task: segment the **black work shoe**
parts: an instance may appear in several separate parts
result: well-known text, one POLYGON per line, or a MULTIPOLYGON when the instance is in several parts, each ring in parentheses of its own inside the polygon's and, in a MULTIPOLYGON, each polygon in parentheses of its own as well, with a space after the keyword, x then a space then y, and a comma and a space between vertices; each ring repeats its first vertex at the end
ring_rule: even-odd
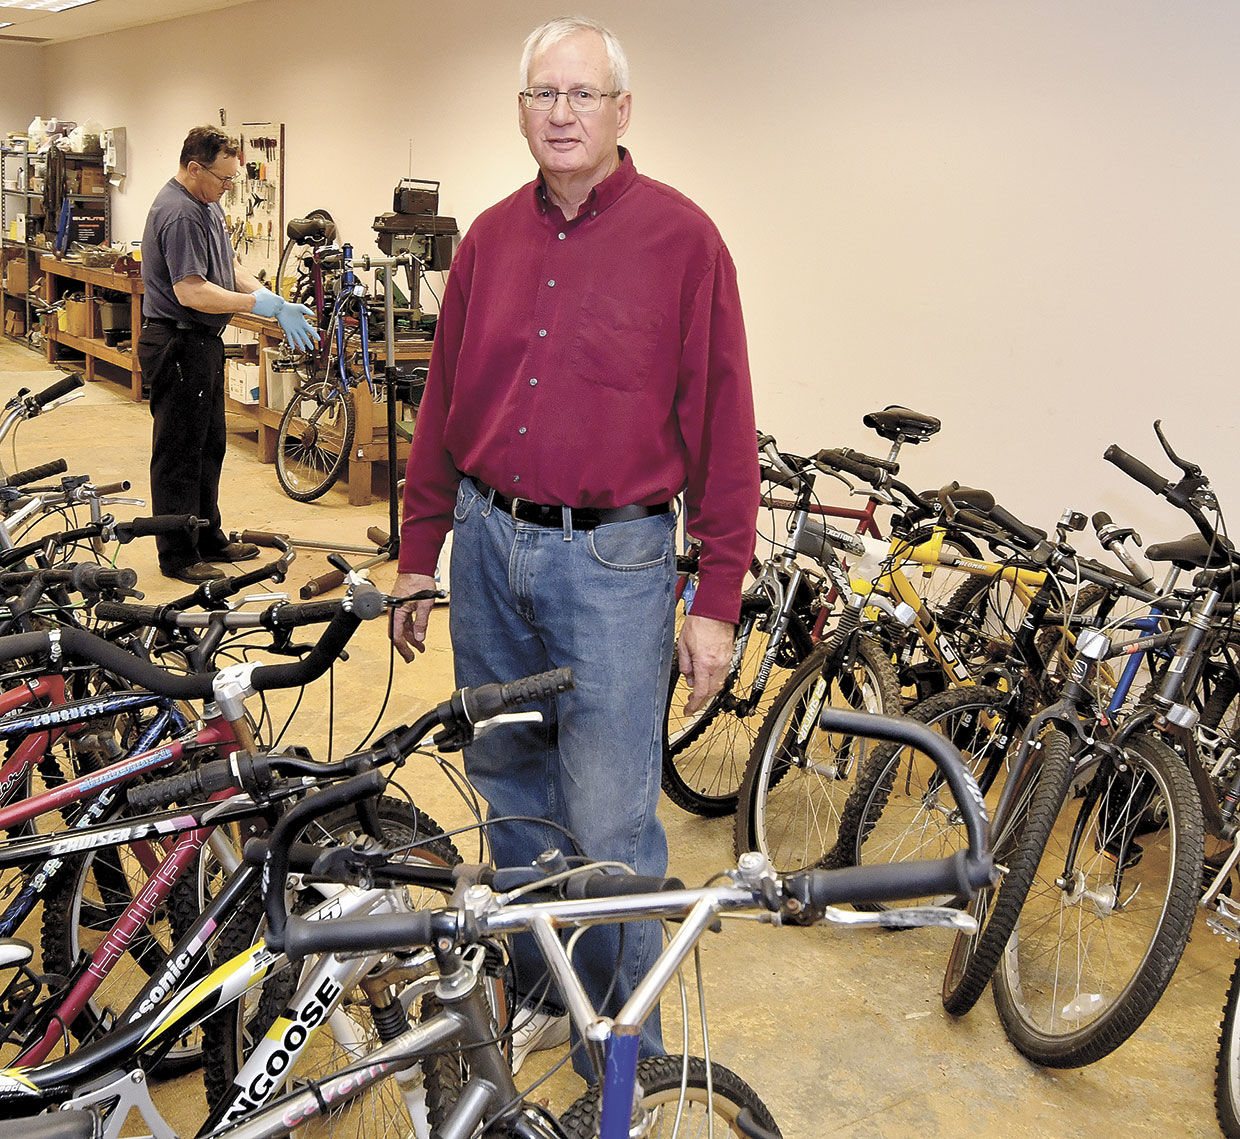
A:
POLYGON ((259 557, 259 546, 250 543, 236 542, 231 542, 220 549, 203 551, 204 556, 217 560, 232 563, 247 561, 259 557))
POLYGON ((160 571, 163 576, 175 579, 196 586, 205 582, 225 577, 224 572, 214 565, 205 560, 176 567, 161 567, 160 571))

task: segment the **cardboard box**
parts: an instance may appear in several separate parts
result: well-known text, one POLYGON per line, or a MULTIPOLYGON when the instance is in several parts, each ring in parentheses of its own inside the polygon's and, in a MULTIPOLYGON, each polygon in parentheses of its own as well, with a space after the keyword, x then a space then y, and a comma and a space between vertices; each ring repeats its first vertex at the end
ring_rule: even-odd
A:
POLYGON ((107 191, 107 182, 102 167, 87 167, 81 168, 79 176, 80 186, 79 192, 84 195, 90 195, 103 196, 107 191))
POLYGON ((235 360, 228 360, 226 371, 228 396, 236 402, 244 404, 257 404, 259 399, 259 365, 235 360))
POLYGON ((29 286, 29 268, 27 258, 19 252, 18 256, 8 262, 5 269, 4 280, 4 290, 14 293, 22 294, 26 292, 29 286))
POLYGON ((25 319, 23 311, 14 309, 5 309, 4 332, 10 336, 20 336, 25 334, 25 319))
POLYGON ((88 333, 88 318, 89 304, 83 296, 82 298, 69 298, 66 302, 62 324, 62 330, 73 336, 86 337, 88 333))

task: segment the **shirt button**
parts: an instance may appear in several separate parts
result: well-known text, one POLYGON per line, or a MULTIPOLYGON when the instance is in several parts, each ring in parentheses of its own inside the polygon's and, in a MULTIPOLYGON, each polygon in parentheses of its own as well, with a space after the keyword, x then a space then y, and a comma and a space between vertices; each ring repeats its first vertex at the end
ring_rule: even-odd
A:
POLYGON ((547 335, 547 331, 544 329, 540 329, 538 334, 540 337, 544 337, 547 335))
POLYGON ((556 283, 555 279, 551 279, 547 282, 549 287, 554 287, 556 283))
POLYGON ((592 218, 597 216, 597 211, 592 210, 590 215, 592 218))
POLYGON ((537 386, 538 382, 537 378, 531 378, 529 382, 530 386, 537 386))
POLYGON ((519 483, 520 479, 520 475, 514 475, 512 480, 514 484, 519 483))
POLYGON ((562 232, 558 234, 558 239, 562 241, 566 239, 566 234, 562 232))
POLYGON ((527 428, 523 426, 518 429, 518 433, 521 435, 525 435, 527 432, 527 428))

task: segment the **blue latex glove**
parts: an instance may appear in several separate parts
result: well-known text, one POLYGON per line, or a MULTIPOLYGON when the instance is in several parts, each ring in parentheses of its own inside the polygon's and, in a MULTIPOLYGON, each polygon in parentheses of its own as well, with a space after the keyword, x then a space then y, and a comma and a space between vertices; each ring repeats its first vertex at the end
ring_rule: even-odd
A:
POLYGON ((308 321, 313 319, 315 313, 307 306, 286 301, 267 288, 261 288, 253 294, 254 300, 253 313, 257 316, 276 319, 284 332, 288 343, 297 351, 310 352, 320 339, 317 329, 308 321))

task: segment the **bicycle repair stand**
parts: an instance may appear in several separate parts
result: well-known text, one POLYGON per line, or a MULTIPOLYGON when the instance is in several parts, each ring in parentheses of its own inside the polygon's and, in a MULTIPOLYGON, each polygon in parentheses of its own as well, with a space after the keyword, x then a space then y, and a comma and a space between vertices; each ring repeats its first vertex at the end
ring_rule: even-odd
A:
POLYGON ((349 569, 366 569, 396 558, 399 552, 400 511, 398 497, 396 398, 402 379, 395 361, 394 269, 400 266, 411 266, 416 260, 410 252, 403 252, 391 257, 362 257, 353 259, 351 267, 382 272, 384 285, 385 359, 382 382, 386 403, 389 527, 386 534, 376 526, 366 531, 371 546, 354 546, 292 538, 289 543, 299 549, 329 551, 328 561, 334 568, 329 572, 307 582, 300 590, 300 598, 307 599, 329 592, 342 584, 349 569), (342 559, 345 554, 363 555, 365 560, 351 567, 342 559))

